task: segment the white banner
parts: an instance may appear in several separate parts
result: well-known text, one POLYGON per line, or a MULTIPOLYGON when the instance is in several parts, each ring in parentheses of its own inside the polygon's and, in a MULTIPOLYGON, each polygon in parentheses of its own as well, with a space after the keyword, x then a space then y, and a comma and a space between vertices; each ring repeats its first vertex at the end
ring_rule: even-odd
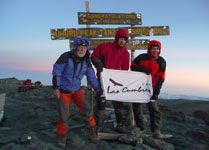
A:
POLYGON ((145 73, 130 71, 115 70, 109 69, 103 69, 103 71, 101 74, 101 82, 104 93, 104 95, 106 98, 106 100, 120 101, 125 102, 127 102, 148 103, 149 102, 153 92, 151 75, 146 75, 145 73))

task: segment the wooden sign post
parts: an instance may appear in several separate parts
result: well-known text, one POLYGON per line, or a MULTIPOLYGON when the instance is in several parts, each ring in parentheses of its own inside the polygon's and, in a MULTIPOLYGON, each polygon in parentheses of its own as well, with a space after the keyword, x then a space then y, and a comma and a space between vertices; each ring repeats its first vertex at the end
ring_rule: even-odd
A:
MULTIPOLYGON (((89 93, 88 98, 90 105, 92 109, 91 110, 92 112, 90 113, 93 113, 93 95, 92 91, 93 93, 92 88, 89 82, 88 81, 87 79, 87 86, 89 93)), ((90 5, 89 1, 86 1, 86 13, 89 13, 90 11, 90 5)), ((88 28, 90 28, 90 24, 87 23, 86 26, 88 28)), ((70 45, 71 47, 71 42, 70 45)))

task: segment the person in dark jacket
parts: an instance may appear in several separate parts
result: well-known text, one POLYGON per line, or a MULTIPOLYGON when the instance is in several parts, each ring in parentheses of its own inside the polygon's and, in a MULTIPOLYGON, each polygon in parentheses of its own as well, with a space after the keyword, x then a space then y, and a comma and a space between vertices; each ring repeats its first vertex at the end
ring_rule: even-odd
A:
MULTIPOLYGON (((157 104, 158 96, 160 92, 160 90, 165 79, 166 62, 163 57, 159 56, 161 51, 161 44, 159 41, 153 40, 149 42, 148 47, 147 54, 141 54, 135 58, 132 64, 131 65, 131 70, 134 71, 143 72, 147 74, 147 75, 151 74, 152 79, 153 93, 151 100, 154 100, 154 102, 152 101, 147 104, 150 113, 151 129, 154 138, 161 138, 162 134, 160 133, 161 121, 161 113, 157 104)), ((133 108, 136 125, 143 131, 144 131, 144 125, 143 112, 142 108, 143 108, 142 104, 138 103, 133 103, 133 108)))
POLYGON ((81 81, 84 75, 86 75, 88 80, 95 91, 96 91, 97 95, 102 95, 102 90, 99 85, 99 83, 92 68, 89 57, 90 53, 89 51, 90 45, 88 38, 84 37, 77 37, 74 41, 74 45, 72 51, 68 51, 61 55, 54 65, 53 68, 53 82, 54 94, 58 100, 57 101, 57 107, 58 115, 57 126, 58 142, 58 146, 63 147, 66 145, 67 133, 66 125, 69 115, 70 115, 69 108, 71 101, 71 96, 74 102, 80 110, 80 114, 84 115, 84 116, 88 117, 89 121, 90 131, 90 138, 94 140, 97 138, 95 128, 95 122, 92 111, 88 102, 84 100, 84 92, 81 88, 81 81))
MULTIPOLYGON (((115 41, 112 43, 104 43, 95 48, 91 56, 91 59, 93 64, 97 70, 97 75, 99 79, 100 77, 100 73, 102 72, 103 68, 103 67, 107 69, 122 70, 129 70, 129 54, 125 46, 128 40, 129 34, 128 36, 128 31, 125 29, 119 29, 116 34, 115 37, 115 41)), ((119 102, 113 101, 113 106, 115 110, 115 112, 117 124, 116 130, 119 132, 126 132, 125 127, 125 117, 124 113, 126 113, 126 111, 122 102, 119 102)), ((104 99, 100 98, 97 98, 96 115, 96 123, 98 128, 98 132, 100 130, 104 122, 105 116, 105 107, 106 103, 104 99)))

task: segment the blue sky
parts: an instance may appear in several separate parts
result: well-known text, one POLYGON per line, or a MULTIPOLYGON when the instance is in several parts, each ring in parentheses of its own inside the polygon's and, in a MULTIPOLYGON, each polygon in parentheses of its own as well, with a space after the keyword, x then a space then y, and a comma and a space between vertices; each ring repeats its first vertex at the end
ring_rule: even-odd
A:
MULTIPOLYGON (((166 59, 167 64, 166 80, 161 92, 177 94, 183 94, 209 97, 209 28, 209 0, 177 0, 173 1, 163 0, 131 0, 127 1, 115 0, 90 0, 90 12, 113 13, 129 13, 134 12, 142 14, 142 26, 157 26, 170 25, 170 36, 163 36, 143 37, 143 38, 159 40, 162 44, 162 51, 161 55, 166 59)), ((59 28, 82 28, 86 25, 78 25, 77 12, 85 12, 85 0, 78 0, 74 1, 66 0, 0 0, 0 78, 15 77, 22 79, 31 78, 32 81, 39 80, 46 84, 51 84, 51 73, 52 67, 57 58, 64 52, 69 50, 69 40, 51 40, 50 35, 50 29, 59 28)), ((119 27, 125 27, 128 25, 92 25, 92 27, 110 28, 119 27)), ((135 55, 146 52, 146 50, 136 51, 135 55)))

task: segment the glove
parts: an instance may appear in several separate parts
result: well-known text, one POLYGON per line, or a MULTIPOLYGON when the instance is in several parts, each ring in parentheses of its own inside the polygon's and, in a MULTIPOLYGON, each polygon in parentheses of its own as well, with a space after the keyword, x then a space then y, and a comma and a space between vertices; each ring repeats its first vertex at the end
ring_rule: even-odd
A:
POLYGON ((103 90, 101 89, 97 89, 96 91, 95 89, 96 95, 95 97, 97 101, 105 102, 105 97, 102 97, 103 93, 103 90))
POLYGON ((101 97, 102 93, 103 95, 103 90, 99 88, 95 90, 96 94, 96 97, 101 97))
POLYGON ((97 72, 102 72, 103 71, 103 67, 102 63, 99 63, 95 65, 95 66, 97 70, 97 72))
POLYGON ((145 68, 143 68, 142 71, 143 72, 148 75, 150 75, 150 73, 151 73, 149 69, 145 68))
POLYGON ((149 99, 154 100, 158 100, 158 96, 156 95, 151 95, 153 96, 149 99))
POLYGON ((150 75, 150 73, 151 73, 149 69, 139 66, 132 66, 131 69, 132 71, 136 71, 143 72, 148 75, 150 75))
POLYGON ((97 70, 97 72, 102 72, 103 70, 103 65, 101 61, 100 62, 100 58, 99 60, 97 57, 93 59, 92 62, 97 70))

